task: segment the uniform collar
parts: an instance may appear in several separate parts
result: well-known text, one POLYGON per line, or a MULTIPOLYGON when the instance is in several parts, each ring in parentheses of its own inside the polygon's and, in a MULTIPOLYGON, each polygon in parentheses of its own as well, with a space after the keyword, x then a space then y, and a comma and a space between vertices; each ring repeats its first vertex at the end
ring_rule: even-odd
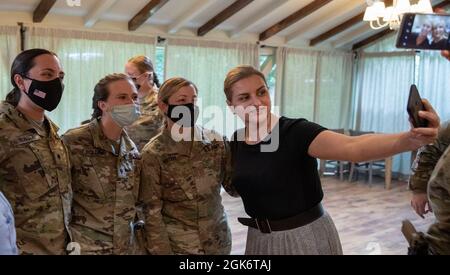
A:
POLYGON ((93 137, 94 147, 98 148, 111 153, 117 156, 123 156, 129 153, 137 150, 136 147, 129 137, 125 131, 122 131, 120 139, 119 152, 116 152, 115 142, 108 139, 104 134, 101 128, 99 119, 94 119, 89 123, 89 127, 92 137, 93 137))
POLYGON ((193 127, 194 131, 193 135, 194 139, 190 141, 176 141, 172 138, 170 129, 164 128, 162 134, 167 143, 168 148, 173 148, 173 152, 174 151, 187 156, 190 156, 192 151, 194 147, 199 145, 203 146, 211 144, 210 139, 206 135, 202 127, 196 125, 193 127))
POLYGON ((156 90, 152 90, 150 93, 145 96, 141 98, 139 98, 139 105, 142 106, 150 106, 157 105, 157 92, 156 90))
MULTIPOLYGON (((12 105, 6 102, 2 102, 0 105, 0 113, 4 113, 21 131, 25 132, 31 130, 33 130, 42 137, 47 137, 47 132, 43 129, 39 127, 35 127, 27 118, 25 115, 20 112, 12 105)), ((59 127, 55 124, 46 116, 44 116, 44 124, 48 122, 51 137, 52 136, 57 136, 57 132, 59 131, 59 127)))

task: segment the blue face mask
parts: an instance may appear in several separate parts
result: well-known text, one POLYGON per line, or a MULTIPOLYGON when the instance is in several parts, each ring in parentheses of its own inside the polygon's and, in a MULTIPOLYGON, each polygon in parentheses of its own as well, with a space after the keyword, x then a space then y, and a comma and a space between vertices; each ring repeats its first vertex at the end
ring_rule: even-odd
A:
POLYGON ((126 105, 119 105, 112 107, 109 113, 116 124, 123 128, 132 124, 138 119, 139 119, 140 115, 139 106, 135 104, 130 104, 126 105))

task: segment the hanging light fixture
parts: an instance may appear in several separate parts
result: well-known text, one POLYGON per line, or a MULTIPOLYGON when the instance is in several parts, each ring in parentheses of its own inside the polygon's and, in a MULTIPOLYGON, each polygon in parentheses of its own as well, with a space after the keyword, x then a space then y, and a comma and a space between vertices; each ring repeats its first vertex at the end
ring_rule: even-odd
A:
POLYGON ((430 0, 421 0, 416 4, 411 4, 409 0, 394 0, 393 6, 386 7, 384 2, 377 0, 367 0, 368 7, 366 9, 363 20, 369 22, 372 29, 380 29, 388 26, 392 29, 398 29, 400 25, 403 14, 408 12, 415 13, 433 13, 433 9, 430 0))

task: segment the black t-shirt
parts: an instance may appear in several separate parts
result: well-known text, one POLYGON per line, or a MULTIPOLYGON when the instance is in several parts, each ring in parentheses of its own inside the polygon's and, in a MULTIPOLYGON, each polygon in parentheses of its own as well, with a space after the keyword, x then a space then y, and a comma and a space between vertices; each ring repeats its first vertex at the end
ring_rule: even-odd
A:
POLYGON ((278 124, 279 138, 279 146, 277 150, 272 152, 261 152, 261 146, 269 144, 273 140, 272 136, 277 134, 277 126, 267 140, 255 145, 249 145, 243 141, 236 141, 237 131, 234 135, 231 144, 233 163, 233 184, 243 200, 246 213, 252 218, 266 218, 272 220, 284 219, 293 216, 310 209, 323 200, 323 193, 317 167, 317 160, 308 155, 308 148, 318 134, 327 129, 303 119, 292 119, 281 117, 278 124))

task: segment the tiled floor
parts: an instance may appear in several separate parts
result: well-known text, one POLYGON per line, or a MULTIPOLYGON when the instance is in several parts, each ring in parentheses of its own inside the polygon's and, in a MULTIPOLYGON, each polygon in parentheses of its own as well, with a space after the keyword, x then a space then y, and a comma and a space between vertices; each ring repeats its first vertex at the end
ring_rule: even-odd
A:
MULTIPOLYGON (((424 221, 414 213, 410 206, 411 193, 407 189, 407 184, 403 182, 393 182, 391 190, 385 190, 382 178, 374 178, 374 183, 370 186, 363 181, 349 183, 346 181, 342 182, 333 177, 326 177, 321 180, 325 194, 324 206, 333 218, 339 233, 345 254, 360 255, 395 254, 404 255, 407 250, 407 244, 400 230, 402 220, 410 219, 418 230, 425 231, 434 220, 434 216, 429 213, 424 221)), ((232 198, 224 193, 224 203, 233 236, 233 245, 232 254, 244 254, 247 229, 237 222, 237 217, 246 216, 240 199, 232 198)))

